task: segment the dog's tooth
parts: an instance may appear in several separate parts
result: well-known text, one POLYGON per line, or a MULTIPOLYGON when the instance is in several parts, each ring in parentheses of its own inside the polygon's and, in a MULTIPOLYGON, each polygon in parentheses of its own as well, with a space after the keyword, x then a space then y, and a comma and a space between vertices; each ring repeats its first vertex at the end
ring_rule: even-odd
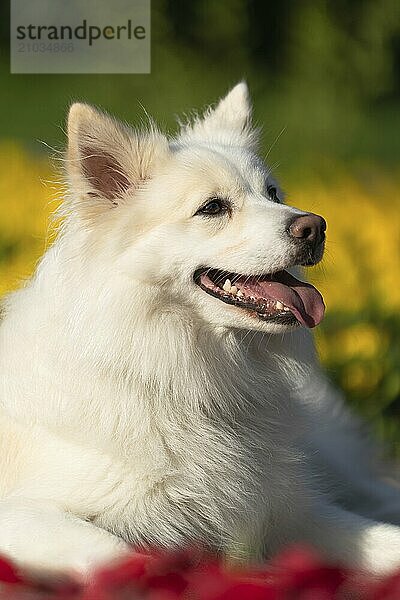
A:
POLYGON ((291 310, 286 306, 284 306, 283 309, 285 312, 289 312, 291 310))
POLYGON ((239 288, 236 295, 241 298, 245 296, 244 295, 243 293, 239 288))
POLYGON ((232 286, 231 285, 231 281, 228 279, 227 278, 223 286, 223 290, 227 292, 230 292, 232 286))
POLYGON ((284 307, 283 303, 279 301, 276 302, 276 307, 278 310, 282 310, 284 307))
POLYGON ((238 292, 238 288, 234 285, 230 287, 230 293, 235 296, 236 296, 238 292))

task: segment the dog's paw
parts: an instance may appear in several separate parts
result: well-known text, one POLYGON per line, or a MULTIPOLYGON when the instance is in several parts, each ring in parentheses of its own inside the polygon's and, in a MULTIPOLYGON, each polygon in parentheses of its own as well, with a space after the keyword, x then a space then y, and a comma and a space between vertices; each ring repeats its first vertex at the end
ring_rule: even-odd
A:
POLYGON ((64 512, 57 507, 39 501, 22 498, 10 498, 0 503, 0 552, 15 562, 25 573, 64 574, 82 578, 101 565, 122 557, 130 551, 130 547, 122 540, 107 531, 69 513, 64 512))
POLYGON ((52 555, 51 564, 46 565, 54 572, 62 572, 67 573, 79 579, 89 579, 92 572, 101 567, 117 561, 128 555, 132 550, 130 546, 120 539, 105 532, 101 532, 102 535, 97 535, 95 540, 88 539, 82 540, 78 543, 74 544, 65 544, 59 551, 57 555, 52 555))
POLYGON ((361 544, 363 565, 367 570, 378 575, 383 575, 388 574, 400 568, 400 528, 389 524, 378 523, 372 526, 364 533, 361 544))
POLYGON ((7 553, 10 558, 14 560, 26 578, 38 582, 50 584, 70 580, 86 582, 95 570, 123 558, 131 552, 131 547, 122 540, 103 530, 82 527, 75 531, 71 531, 58 539, 44 540, 35 545, 29 544, 23 552, 20 547, 14 552, 12 547, 7 553))

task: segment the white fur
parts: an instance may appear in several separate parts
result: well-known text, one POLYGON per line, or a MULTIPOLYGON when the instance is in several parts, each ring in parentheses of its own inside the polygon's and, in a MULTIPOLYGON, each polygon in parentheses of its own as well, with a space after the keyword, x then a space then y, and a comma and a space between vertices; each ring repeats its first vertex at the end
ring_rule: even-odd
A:
POLYGON ((196 268, 205 266, 258 275, 294 265, 294 254, 284 231, 288 218, 302 211, 269 201, 265 193, 272 176, 254 153, 257 135, 251 128, 248 89, 242 82, 214 109, 184 127, 179 137, 169 140, 154 128, 140 133, 85 105, 71 107, 66 172, 69 187, 62 210, 64 223, 58 239, 43 258, 32 281, 6 300, 0 334, 0 497, 0 550, 28 569, 87 571, 97 564, 126 552, 126 541, 142 547, 203 543, 233 560, 259 560, 290 542, 303 540, 317 546, 328 558, 380 572, 400 565, 400 528, 370 520, 375 514, 395 522, 393 508, 400 507, 398 490, 380 480, 370 465, 370 455, 350 416, 319 370, 309 332, 265 323, 204 293, 192 280, 196 268), (206 219, 194 214, 201 204, 215 194, 229 197, 234 205, 232 218, 206 219), (110 170, 119 171, 115 182, 102 178, 110 170))

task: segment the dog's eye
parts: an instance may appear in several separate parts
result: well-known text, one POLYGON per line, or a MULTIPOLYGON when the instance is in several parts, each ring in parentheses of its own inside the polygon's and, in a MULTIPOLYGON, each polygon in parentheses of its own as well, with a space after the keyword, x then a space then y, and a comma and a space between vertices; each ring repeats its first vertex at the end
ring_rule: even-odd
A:
POLYGON ((228 211, 228 206, 226 202, 221 199, 217 198, 212 198, 203 206, 198 210, 196 214, 213 215, 220 215, 228 211))
POLYGON ((269 185, 267 188, 267 192, 270 199, 274 202, 275 202, 279 203, 280 201, 277 194, 277 190, 275 186, 269 185))

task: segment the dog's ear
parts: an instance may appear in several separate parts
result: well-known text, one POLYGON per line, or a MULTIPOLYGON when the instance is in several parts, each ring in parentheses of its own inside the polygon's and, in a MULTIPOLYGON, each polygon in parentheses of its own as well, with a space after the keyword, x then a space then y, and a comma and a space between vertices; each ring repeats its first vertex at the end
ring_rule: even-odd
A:
POLYGON ((151 176, 155 168, 169 153, 168 140, 151 124, 146 132, 138 132, 108 115, 86 104, 76 103, 70 107, 68 119, 68 144, 66 166, 67 176, 71 197, 90 214, 115 206, 132 194, 151 176))
POLYGON ((248 87, 245 82, 240 82, 224 97, 221 99, 215 108, 208 111, 203 119, 203 123, 221 128, 232 129, 239 132, 245 131, 251 123, 252 111, 252 106, 250 100, 248 87))
POLYGON ((224 97, 220 100, 216 107, 210 107, 201 118, 197 118, 191 123, 183 125, 181 139, 189 137, 208 139, 225 143, 233 143, 239 145, 251 147, 256 147, 258 143, 259 131, 252 126, 252 107, 249 95, 249 91, 246 82, 240 82, 224 97))

